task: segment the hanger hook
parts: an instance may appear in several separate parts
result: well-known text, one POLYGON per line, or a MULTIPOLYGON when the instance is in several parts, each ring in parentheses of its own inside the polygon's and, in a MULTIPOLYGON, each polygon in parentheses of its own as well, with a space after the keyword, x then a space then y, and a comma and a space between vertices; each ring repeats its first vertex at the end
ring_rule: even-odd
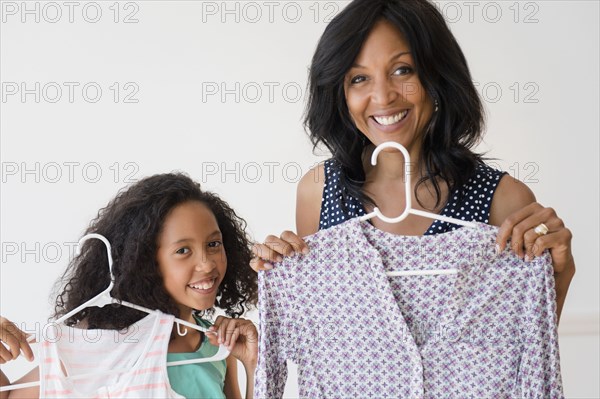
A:
POLYGON ((92 233, 84 236, 79 240, 78 245, 76 251, 76 255, 80 255, 82 246, 87 240, 95 238, 100 240, 104 243, 106 247, 108 260, 110 279, 110 286, 112 287, 114 280, 114 276, 112 272, 113 261, 112 256, 111 249, 111 245, 109 241, 102 235, 96 233, 92 233))
POLYGON ((178 335, 183 336, 185 336, 186 335, 188 331, 187 328, 181 326, 180 323, 176 323, 177 327, 177 329, 178 335), (183 332, 182 333, 181 328, 183 328, 183 332))
POLYGON ((403 154, 405 162, 404 172, 405 190, 405 209, 403 213, 397 217, 391 218, 383 215, 377 206, 373 211, 380 219, 388 223, 396 223, 406 218, 410 212, 412 206, 411 187, 410 162, 410 155, 404 146, 396 142, 389 141, 383 143, 376 147, 371 157, 371 163, 374 167, 377 163, 377 157, 381 151, 387 148, 394 148, 398 150, 403 154))

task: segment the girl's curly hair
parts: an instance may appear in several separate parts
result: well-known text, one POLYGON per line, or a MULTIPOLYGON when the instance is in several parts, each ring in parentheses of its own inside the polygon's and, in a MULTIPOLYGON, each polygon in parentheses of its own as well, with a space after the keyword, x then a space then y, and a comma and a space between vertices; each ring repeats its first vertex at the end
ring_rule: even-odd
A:
MULTIPOLYGON (((187 201, 199 201, 208 207, 215 216, 223 237, 223 242, 227 258, 227 269, 223 280, 218 289, 215 305, 231 317, 238 317, 257 302, 257 276, 249 266, 251 257, 250 242, 245 232, 246 222, 236 214, 230 206, 213 193, 200 190, 200 185, 180 172, 147 177, 121 191, 105 208, 101 209, 85 233, 97 233, 106 237, 112 245, 113 271, 115 282, 111 294, 114 298, 124 300, 152 309, 179 316, 177 304, 166 291, 156 258, 158 237, 166 217, 173 208, 187 201)), ((80 254, 72 260, 56 286, 58 293, 55 306, 55 318, 60 317, 101 292, 109 285, 108 260, 104 244, 98 240, 89 240, 84 243, 80 254)), ((84 320, 87 328, 124 329, 142 318, 145 314, 133 309, 121 307, 116 311, 109 305, 102 308, 89 307, 70 318, 66 324, 73 326, 84 320)))

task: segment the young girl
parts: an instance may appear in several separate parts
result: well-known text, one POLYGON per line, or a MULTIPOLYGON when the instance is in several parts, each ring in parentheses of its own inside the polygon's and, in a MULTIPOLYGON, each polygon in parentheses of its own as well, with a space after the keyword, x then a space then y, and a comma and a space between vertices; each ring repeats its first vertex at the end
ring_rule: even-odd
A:
MULTIPOLYGON (((168 347, 168 360, 180 360, 184 353, 186 358, 212 356, 220 343, 227 346, 232 354, 220 363, 202 363, 167 368, 172 390, 187 398, 214 397, 240 397, 236 366, 236 358, 244 365, 247 377, 246 397, 251 397, 257 357, 257 332, 252 322, 237 317, 256 302, 257 292, 256 274, 246 266, 251 258, 248 239, 244 231, 245 223, 227 204, 214 194, 202 191, 197 183, 183 174, 164 174, 145 178, 121 192, 97 216, 85 233, 100 233, 111 243, 115 283, 111 296, 159 311, 211 329, 207 335, 188 327, 186 335, 179 335, 175 323, 168 347), (213 305, 223 309, 230 318, 219 316, 213 325, 200 317, 214 312, 213 305)), ((104 244, 98 240, 89 240, 83 245, 81 255, 74 258, 57 286, 62 287, 56 301, 54 318, 60 317, 103 291, 109 284, 108 260, 104 244)), ((88 307, 67 321, 67 325, 80 328, 122 330, 145 317, 145 313, 126 307, 88 307)), ((34 358, 24 333, 8 320, 0 318, 0 339, 11 351, 0 345, 0 363, 17 358, 21 350, 29 361, 34 358)), ((39 387, 3 392, 1 398, 39 397, 39 387)), ((40 380, 37 367, 14 384, 40 380)), ((10 384, 5 375, 0 372, 0 387, 10 384)))

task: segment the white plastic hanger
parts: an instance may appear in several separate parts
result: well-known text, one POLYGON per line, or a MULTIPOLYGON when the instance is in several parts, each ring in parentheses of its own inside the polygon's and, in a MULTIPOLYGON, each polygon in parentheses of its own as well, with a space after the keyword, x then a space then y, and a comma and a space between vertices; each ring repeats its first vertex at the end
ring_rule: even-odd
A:
MULTIPOLYGON (((377 207, 370 213, 359 218, 360 221, 366 221, 374 217, 378 217, 385 222, 390 223, 396 223, 402 221, 410 214, 416 215, 473 228, 477 226, 475 223, 462 220, 412 208, 412 200, 411 191, 412 193, 410 170, 410 157, 408 151, 400 144, 396 142, 385 142, 376 147, 371 157, 371 163, 374 167, 377 163, 377 158, 380 152, 387 148, 394 148, 402 152, 405 160, 405 196, 406 206, 402 214, 396 217, 392 218, 385 216, 377 207)), ((395 271, 387 272, 386 275, 391 277, 400 276, 430 275, 453 274, 459 273, 457 269, 439 269, 437 270, 417 270, 395 271)))
MULTIPOLYGON (((82 244, 89 239, 94 238, 101 240, 105 245, 107 250, 110 279, 109 286, 103 291, 91 299, 54 321, 55 324, 60 324, 87 307, 103 307, 109 304, 118 304, 144 312, 151 314, 158 314, 159 311, 140 306, 129 302, 113 298, 110 293, 114 285, 114 276, 112 272, 112 268, 113 262, 111 254, 111 246, 108 240, 103 236, 99 234, 92 233, 82 237, 78 244, 77 253, 79 255, 82 244)), ((166 366, 174 366, 199 363, 214 362, 224 359, 230 354, 225 345, 220 345, 216 354, 211 357, 168 362, 166 366)), ((178 318, 174 319, 177 324, 177 330, 180 335, 184 335, 188 332, 182 333, 178 325, 182 325, 205 333, 214 333, 205 328, 178 318)), ((109 370, 72 376, 67 377, 71 380, 106 374, 121 373, 129 371, 128 369, 119 369, 117 370, 109 370)), ((41 385, 39 380, 34 382, 11 385, 0 387, 0 392, 21 389, 41 385)), ((29 336, 28 341, 34 338, 29 336)))

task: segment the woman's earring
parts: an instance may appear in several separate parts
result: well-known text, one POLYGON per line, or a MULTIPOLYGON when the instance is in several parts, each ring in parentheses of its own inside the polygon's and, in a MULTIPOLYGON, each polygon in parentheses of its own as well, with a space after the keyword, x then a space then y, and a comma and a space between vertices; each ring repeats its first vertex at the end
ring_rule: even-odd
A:
POLYGON ((435 109, 434 107, 434 112, 437 112, 439 109, 439 104, 437 99, 435 99, 434 103, 435 109))

